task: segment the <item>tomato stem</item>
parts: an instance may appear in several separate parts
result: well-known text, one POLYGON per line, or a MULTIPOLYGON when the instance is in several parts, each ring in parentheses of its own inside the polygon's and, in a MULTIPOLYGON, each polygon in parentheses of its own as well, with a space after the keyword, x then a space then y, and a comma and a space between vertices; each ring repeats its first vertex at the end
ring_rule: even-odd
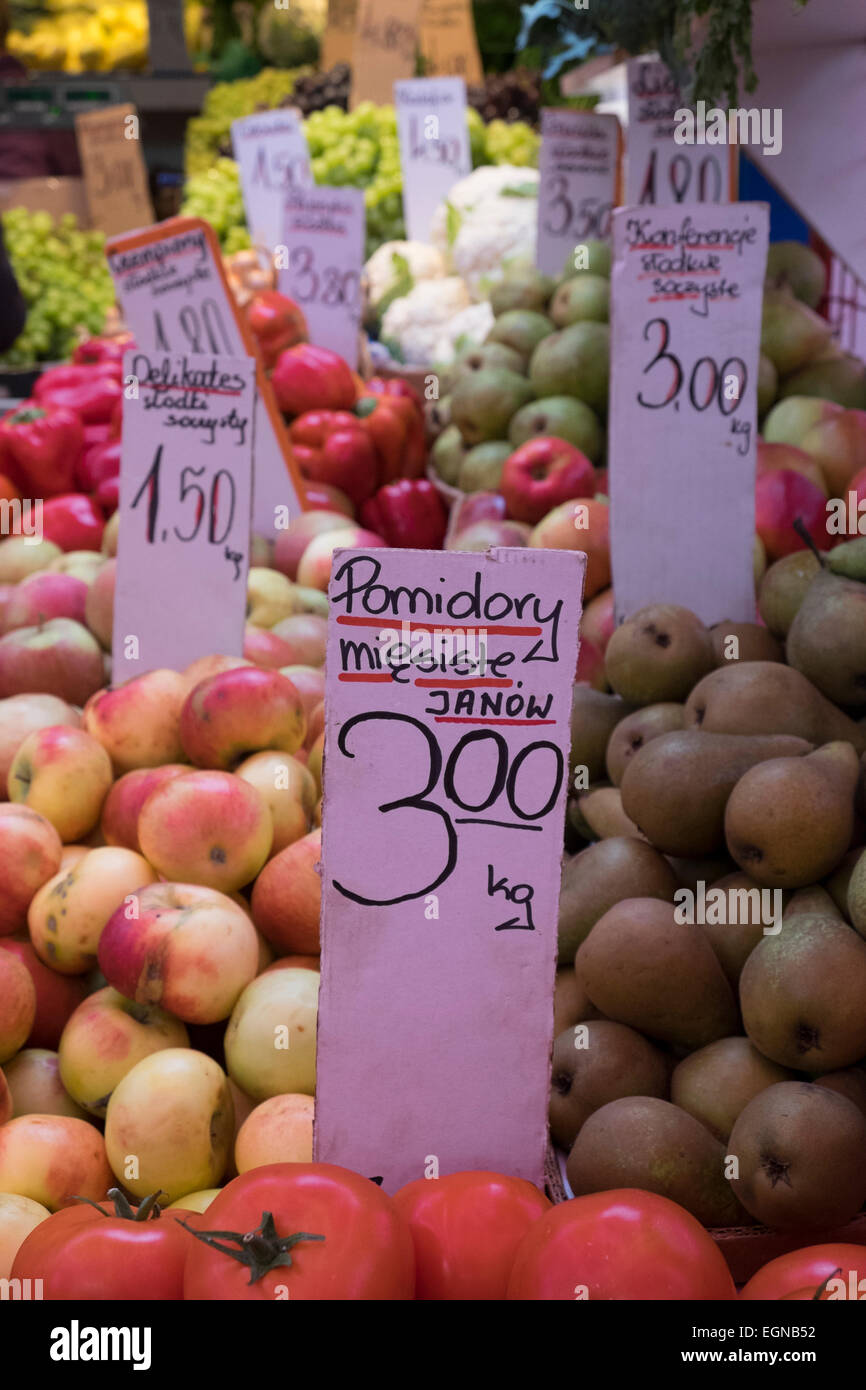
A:
MULTIPOLYGON (((137 1208, 133 1208, 122 1190, 114 1186, 106 1195, 113 1200, 115 1218, 130 1220, 141 1223, 146 1221, 152 1217, 156 1220, 161 1214, 161 1209, 158 1204, 158 1198, 164 1193, 159 1190, 143 1199, 137 1208)), ((74 1200, 91 1206, 102 1215, 108 1215, 101 1205, 86 1197, 75 1195, 74 1200)))
POLYGON ((298 1232, 282 1237, 278 1235, 272 1214, 264 1211, 259 1227, 246 1233, 226 1231, 202 1231, 194 1229, 178 1218, 178 1224, 211 1248, 224 1254, 250 1269, 249 1285, 258 1281, 267 1273, 279 1267, 291 1267, 293 1262, 291 1252, 294 1246, 302 1241, 325 1241, 325 1235, 298 1232))

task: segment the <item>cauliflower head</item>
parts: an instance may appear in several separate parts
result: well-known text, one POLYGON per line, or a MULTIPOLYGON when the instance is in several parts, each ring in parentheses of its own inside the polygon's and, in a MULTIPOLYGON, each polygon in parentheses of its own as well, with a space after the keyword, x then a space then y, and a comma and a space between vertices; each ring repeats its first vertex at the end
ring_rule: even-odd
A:
POLYGON ((510 263, 517 261, 534 262, 536 241, 538 172, 534 170, 512 166, 483 166, 456 184, 434 215, 432 238, 435 246, 447 260, 451 270, 465 279, 473 300, 483 299, 510 263))
POLYGON ((451 276, 420 281, 405 296, 395 299, 386 309, 382 319, 380 338, 383 342, 396 348, 401 359, 407 363, 427 364, 432 361, 437 341, 445 330, 449 320, 471 304, 469 291, 461 278, 451 276))
POLYGON ((469 305, 451 318, 435 344, 432 360, 436 364, 442 366, 450 365, 464 345, 483 343, 496 320, 489 302, 485 301, 469 305))
POLYGON ((445 259, 436 248, 421 242, 394 240, 382 244, 366 262, 365 273, 369 302, 376 311, 388 307, 383 302, 397 292, 407 293, 417 282, 447 276, 448 270, 445 259))

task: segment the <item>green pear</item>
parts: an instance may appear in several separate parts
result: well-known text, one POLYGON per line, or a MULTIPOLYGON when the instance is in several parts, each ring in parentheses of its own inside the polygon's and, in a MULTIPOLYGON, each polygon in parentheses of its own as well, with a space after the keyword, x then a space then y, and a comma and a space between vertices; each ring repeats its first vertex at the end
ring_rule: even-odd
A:
POLYGON ((579 243, 575 250, 570 252, 563 267, 562 280, 567 280, 579 274, 591 274, 610 278, 612 259, 610 242, 592 239, 579 243))
POLYGON ((823 295, 826 283, 826 268, 821 258, 804 243, 793 241, 779 241, 771 243, 768 249, 765 278, 767 286, 775 289, 788 288, 793 295, 812 309, 816 308, 823 295))
POLYGON ((789 629, 786 646, 787 662, 803 674, 826 696, 835 703, 853 708, 866 708, 866 584, 823 568, 812 581, 789 629))
POLYGON ((801 441, 814 426, 842 412, 842 407, 831 401, 814 396, 801 396, 791 395, 775 404, 763 423, 762 434, 767 443, 782 443, 802 448, 801 441))
MULTIPOLYGON (((863 852, 861 848, 857 847, 849 850, 825 881, 824 885, 839 914, 853 922, 848 901, 849 886, 855 868, 863 852)), ((863 904, 864 927, 860 935, 866 935, 866 900, 863 904)))
POLYGON ((608 325, 586 321, 574 324, 543 339, 536 348, 530 360, 529 377, 536 397, 571 395, 583 401, 600 415, 606 415, 608 398, 610 338, 608 325))
POLYGON ((758 606, 760 614, 769 631, 777 638, 785 638, 813 580, 821 569, 821 563, 817 555, 810 549, 801 549, 778 559, 768 568, 761 580, 758 595, 758 606))
POLYGON ((433 467, 441 480, 451 486, 457 486, 457 481, 462 463, 467 451, 460 431, 456 424, 447 427, 438 437, 432 446, 430 456, 433 467))
POLYGON ((834 402, 846 409, 866 409, 866 367, 861 359, 851 353, 812 362, 795 372, 780 383, 779 394, 782 399, 791 396, 815 396, 834 402))
POLYGON ((512 418, 508 433, 512 446, 516 449, 533 438, 540 436, 552 436, 566 440, 584 453, 594 465, 600 464, 604 450, 604 432, 596 415, 586 403, 569 396, 558 396, 538 399, 521 408, 512 418))
POLYGON ((866 850, 862 850, 854 863, 849 877, 847 889, 847 912, 849 919, 856 930, 862 937, 866 937, 866 850))
POLYGON ((586 273, 563 282, 556 291, 550 303, 549 316, 558 329, 580 321, 609 322, 610 283, 607 278, 586 273))
POLYGON ((757 391, 759 420, 763 420, 772 407, 775 400, 778 388, 778 374, 772 361, 762 352, 759 356, 757 391))
POLYGON ((546 315, 527 309, 515 309, 508 311, 497 318, 488 333, 485 344, 489 345, 495 343, 503 344, 521 355, 522 359, 528 361, 540 342, 554 332, 554 325, 546 315))
POLYGON ((490 440, 501 440, 506 436, 511 417, 534 396, 534 391, 525 378, 505 368, 485 368, 479 371, 466 373, 458 382, 451 396, 451 415, 468 447, 490 440))
POLYGON ((496 440, 478 444, 466 452, 459 469, 457 486, 463 491, 468 493, 480 491, 498 491, 505 462, 513 451, 511 444, 506 441, 496 440))
POLYGON ((465 371, 477 371, 489 368, 504 368, 522 375, 525 371, 528 364, 528 357, 503 342, 488 342, 465 349, 455 360, 454 369, 454 384, 465 371))
POLYGON ((834 574, 866 584, 866 535, 843 543, 831 550, 827 558, 826 567, 834 574))
POLYGON ((605 673, 612 688, 625 699, 637 705, 682 701, 700 678, 713 668, 715 661, 710 635, 703 623, 688 609, 673 604, 652 604, 638 611, 613 631, 605 651, 605 673))
POLYGON ((829 701, 798 671, 779 662, 756 661, 730 664, 707 675, 694 687, 685 704, 683 726, 708 732, 747 735, 789 734, 816 744, 844 739, 860 752, 866 750, 866 731, 829 701))
POLYGON ((498 317, 511 310, 526 309, 544 313, 555 287, 555 281, 533 267, 516 266, 507 270, 502 279, 493 286, 490 295, 490 302, 494 315, 498 317))
POLYGON ((786 376, 804 367, 816 357, 831 339, 831 325, 785 290, 773 290, 765 293, 763 302, 761 344, 761 350, 772 362, 780 376, 786 376))
POLYGON ((576 790, 585 790, 605 776, 605 754, 610 735, 615 726, 632 711, 632 707, 618 696, 595 690, 587 685, 575 684, 572 691, 570 773, 570 786, 576 790))

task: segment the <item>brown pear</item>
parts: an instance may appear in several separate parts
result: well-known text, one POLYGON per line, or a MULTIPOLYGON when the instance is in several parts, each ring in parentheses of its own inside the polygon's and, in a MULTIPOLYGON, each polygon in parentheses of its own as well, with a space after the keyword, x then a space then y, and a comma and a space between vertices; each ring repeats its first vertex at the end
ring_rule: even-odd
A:
POLYGON ((642 839, 642 834, 623 810, 620 788, 612 787, 601 787, 592 789, 578 798, 579 811, 590 831, 592 837, 599 839, 614 837, 631 836, 642 839))
POLYGON ((866 1117, 866 1074, 859 1066, 828 1073, 816 1078, 814 1084, 824 1086, 844 1096, 855 1104, 866 1117))
POLYGON ((857 859, 852 865, 847 888, 847 909, 848 917, 854 928, 862 937, 866 937, 866 850, 860 850, 857 859))
POLYGON ((814 578, 793 621, 787 637, 786 654, 788 662, 813 682, 823 694, 836 703, 856 709, 866 707, 866 583, 824 569, 814 578))
POLYGON ((620 720, 630 713, 632 707, 617 696, 597 691, 586 685, 575 684, 572 694, 571 730, 571 784, 585 788, 605 776, 605 753, 610 735, 620 720), (579 768, 586 768, 585 782, 574 784, 574 773, 579 768))
POLYGON ((773 912, 772 890, 762 890, 760 886, 745 873, 732 873, 716 881, 711 887, 724 891, 728 908, 724 921, 712 917, 701 926, 729 982, 736 989, 744 964, 755 947, 764 938, 767 919, 773 912))
POLYGON ((731 1179, 731 1186, 742 1204, 754 1217, 771 1227, 784 1230, 806 1229, 828 1230, 845 1224, 855 1216, 866 1198, 866 1119, 852 1102, 837 1092, 801 1081, 786 1081, 762 1090, 740 1113, 728 1141, 729 1155, 737 1161, 738 1176, 731 1179))
POLYGON ((781 558, 769 567, 761 580, 758 598, 759 611, 770 632, 779 639, 785 638, 804 599, 809 586, 821 567, 818 557, 811 550, 803 549, 781 558))
POLYGON ((824 885, 841 915, 851 922, 847 899, 850 881, 855 867, 858 862, 862 852, 861 848, 855 848, 848 851, 833 871, 826 879, 824 885))
POLYGON ((614 1189, 631 1188, 657 1193, 681 1205, 706 1227, 737 1225, 742 1219, 742 1211, 724 1175, 725 1149, 698 1120, 669 1102, 652 1097, 627 1097, 609 1102, 589 1116, 578 1133, 567 1162, 567 1176, 575 1196, 614 1189))
POLYGON ((626 898, 655 898, 671 903, 677 885, 673 872, 665 859, 646 842, 632 837, 615 836, 598 841, 568 860, 563 870, 560 893, 559 918, 559 964, 572 962, 578 946, 585 940, 593 926, 612 906, 626 898))
POLYGON ((717 667, 724 668, 730 664, 759 661, 784 662, 784 651, 782 645, 767 628, 756 623, 723 621, 710 627, 710 636, 717 667))
POLYGON ((825 916, 796 916, 784 922, 778 935, 765 935, 749 955, 740 976, 739 994, 745 1032, 760 1052, 780 1065, 815 1074, 847 1068, 866 1056, 866 943, 846 924, 825 916))
POLYGON ((819 885, 797 889, 790 897, 784 911, 783 921, 787 922, 798 916, 816 915, 843 922, 844 917, 828 891, 819 885))
POLYGON ((616 787, 620 785, 627 763, 648 742, 662 734, 684 728, 684 705, 674 702, 664 702, 639 709, 628 715, 617 724, 610 736, 607 747, 606 760, 607 776, 616 787))
POLYGON ((704 732, 750 735, 790 735, 800 737, 816 745, 839 740, 849 741, 860 753, 866 746, 866 731, 825 698, 801 673, 789 667, 766 660, 733 664, 708 675, 696 685, 684 706, 684 728, 699 728, 704 732))
POLYGON ((698 884, 713 885, 723 878, 733 873, 736 868, 728 854, 714 856, 709 856, 700 859, 666 856, 676 876, 679 885, 696 892, 698 884))
POLYGON ((850 846, 854 822, 854 798, 860 763, 851 743, 834 741, 805 757, 782 757, 763 762, 743 774, 728 799, 724 821, 728 850, 740 867, 763 886, 793 888, 814 884, 833 870, 850 846))
POLYGON ((554 986, 554 1037, 578 1023, 599 1018, 599 1012, 589 1000, 585 991, 576 977, 572 963, 557 969, 554 986))
POLYGON ((678 1063, 671 1078, 671 1101, 695 1117, 722 1143, 726 1142, 739 1113, 760 1091, 773 1084, 793 1078, 795 1074, 763 1057, 746 1038, 737 1036, 720 1039, 693 1053, 678 1063))
POLYGON ((659 736, 639 751, 626 766, 621 788, 623 810, 652 844, 667 854, 688 858, 702 858, 725 848, 724 824, 725 806, 734 786, 748 769, 765 760, 785 756, 798 756, 810 751, 811 745, 802 739, 785 736, 744 736, 709 733, 691 729, 659 736))
POLYGON ((575 971, 589 997, 605 1016, 634 1028, 655 1039, 692 1050, 736 1031, 737 1009, 731 989, 708 941, 698 927, 676 922, 673 906, 657 898, 631 898, 618 903, 597 921, 575 956, 575 971))
POLYGON ((668 604, 653 604, 637 612, 615 629, 609 640, 605 653, 605 672, 612 689, 626 700, 638 706, 683 700, 697 680, 714 667, 714 656, 708 630, 695 614, 686 608, 668 604))
POLYGON ((557 1036, 553 1051, 551 1092, 549 1115, 551 1137, 556 1144, 567 1151, 584 1123, 594 1111, 613 1100, 628 1096, 642 1095, 667 1098, 671 1071, 668 1056, 633 1029, 607 1020, 577 1024, 557 1036))

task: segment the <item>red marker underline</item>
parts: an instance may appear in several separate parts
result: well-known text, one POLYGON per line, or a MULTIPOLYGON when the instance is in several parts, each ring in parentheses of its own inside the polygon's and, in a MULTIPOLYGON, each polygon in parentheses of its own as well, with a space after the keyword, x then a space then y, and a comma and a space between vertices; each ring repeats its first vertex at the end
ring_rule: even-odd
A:
POLYGON ((670 294, 657 295, 649 297, 648 302, 652 303, 661 301, 672 300, 700 299, 700 295, 696 293, 674 293, 670 294))
POLYGON ((157 383, 143 383, 142 390, 174 390, 183 392, 190 391, 208 394, 223 395, 236 397, 243 394, 242 389, 226 389, 187 384, 157 383))
POLYGON ((355 673, 339 672, 338 677, 339 681, 356 682, 371 682, 380 683, 393 681, 391 673, 355 673))
POLYGON ((434 722, 465 724, 528 726, 553 725, 557 721, 552 719, 532 719, 468 717, 448 716, 434 716, 434 722))
MULTIPOLYGON (((736 245, 732 243, 728 244, 717 244, 711 243, 705 244, 698 243, 689 245, 684 248, 688 251, 702 250, 715 251, 736 249, 736 245)), ((671 251, 677 248, 665 245, 646 244, 638 244, 628 247, 632 251, 671 251)))
POLYGON ((439 680, 423 678, 417 678, 414 683, 415 687, 432 688, 453 688, 458 689, 476 687, 487 687, 510 688, 513 684, 512 679, 500 678, 454 679, 445 679, 439 680))
POLYGON ((490 635, 507 636, 539 636, 542 632, 541 627, 493 624, 478 624, 432 623, 399 619, 393 616, 390 620, 384 616, 377 619, 372 619, 342 615, 337 618, 338 624, 377 628, 381 630, 393 631, 399 622, 400 628, 407 628, 411 631, 450 632, 482 632, 490 635))

